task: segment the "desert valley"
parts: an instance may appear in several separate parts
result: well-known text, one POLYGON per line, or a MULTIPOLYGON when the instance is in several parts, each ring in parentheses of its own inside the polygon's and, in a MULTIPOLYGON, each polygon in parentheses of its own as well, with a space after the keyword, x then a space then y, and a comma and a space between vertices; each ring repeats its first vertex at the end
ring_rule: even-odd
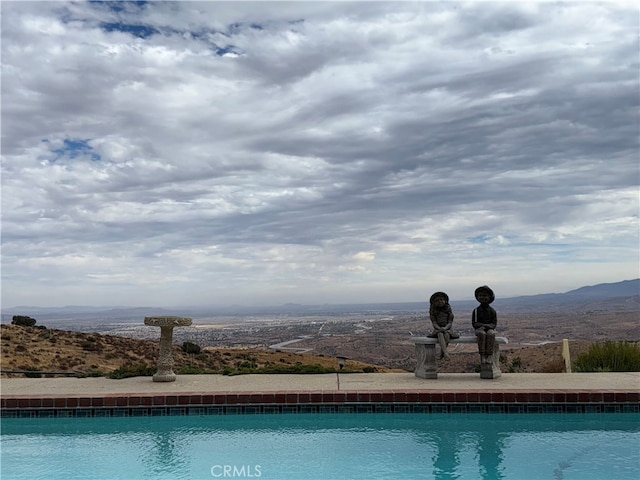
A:
MULTIPOLYGON (((142 363, 152 365, 157 355, 158 329, 143 326, 144 315, 182 315, 194 317, 193 326, 174 329, 176 363, 218 372, 229 366, 318 364, 328 368, 336 367, 336 357, 343 356, 352 370, 412 371, 415 366, 415 355, 411 337, 425 335, 431 330, 426 303, 326 306, 287 305, 279 307, 211 312, 152 309, 96 309, 83 312, 24 308, 18 311, 3 311, 2 340, 2 372, 26 368, 37 370, 110 371, 124 364, 142 363), (37 319, 37 327, 9 326, 12 314, 29 315, 37 319), (179 347, 183 342, 195 343, 207 353, 198 357, 183 353, 179 347)), ((498 313, 498 335, 509 338, 509 344, 501 349, 501 361, 505 372, 556 372, 562 370, 561 341, 569 339, 573 357, 585 351, 592 342, 608 340, 640 341, 640 299, 637 280, 583 288, 562 294, 553 294, 497 300, 494 305, 498 313)), ((451 345, 451 360, 439 362, 441 372, 472 372, 479 361, 475 345, 451 345)), ((464 335, 472 335, 470 317, 476 302, 452 302, 455 318, 454 329, 464 335)))

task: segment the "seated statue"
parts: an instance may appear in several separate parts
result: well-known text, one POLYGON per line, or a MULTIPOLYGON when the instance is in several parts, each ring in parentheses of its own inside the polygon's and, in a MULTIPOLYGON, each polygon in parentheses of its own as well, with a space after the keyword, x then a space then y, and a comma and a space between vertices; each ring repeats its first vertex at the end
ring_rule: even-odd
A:
POLYGON ((430 298, 430 306, 429 313, 433 328, 433 332, 427 336, 431 338, 437 338, 440 346, 441 352, 440 358, 449 359, 447 349, 450 339, 460 338, 459 335, 455 333, 451 330, 454 317, 452 310, 449 304, 449 298, 447 294, 443 292, 436 292, 430 298))
POLYGON ((473 310, 472 317, 472 324, 477 338, 479 353, 481 357, 481 363, 488 364, 492 363, 495 343, 495 331, 497 324, 497 313, 490 305, 495 299, 494 292, 487 286, 480 286, 475 291, 475 297, 478 301, 481 304, 473 310))

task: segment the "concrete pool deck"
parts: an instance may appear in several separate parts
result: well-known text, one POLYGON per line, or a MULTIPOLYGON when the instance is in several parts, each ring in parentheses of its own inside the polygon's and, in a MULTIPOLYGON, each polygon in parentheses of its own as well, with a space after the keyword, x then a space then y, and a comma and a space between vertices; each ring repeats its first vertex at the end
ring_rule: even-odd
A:
POLYGON ((0 380, 0 413, 2 417, 134 416, 266 413, 378 412, 427 413, 499 412, 508 413, 587 412, 640 413, 640 372, 622 373, 536 374, 504 374, 498 379, 481 379, 478 374, 440 374, 439 379, 421 379, 410 373, 374 373, 247 375, 232 376, 212 375, 180 375, 175 382, 153 382, 151 377, 135 377, 118 380, 103 378, 6 378, 0 380))
POLYGON ((358 391, 525 391, 546 391, 550 390, 573 391, 617 391, 640 392, 640 372, 555 374, 549 373, 506 373, 496 379, 481 379, 478 374, 439 374, 439 379, 423 379, 408 373, 370 373, 316 374, 241 375, 235 376, 211 375, 180 375, 175 382, 153 382, 151 377, 134 377, 117 380, 102 377, 90 378, 59 377, 55 378, 0 378, 0 397, 52 395, 91 396, 114 394, 206 393, 243 392, 358 391))

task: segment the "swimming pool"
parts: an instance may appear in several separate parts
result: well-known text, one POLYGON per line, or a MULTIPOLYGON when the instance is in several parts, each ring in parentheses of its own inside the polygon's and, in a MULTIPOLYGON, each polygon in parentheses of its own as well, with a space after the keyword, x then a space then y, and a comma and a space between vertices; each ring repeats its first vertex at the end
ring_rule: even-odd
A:
POLYGON ((287 480, 322 479, 515 479, 519 480, 552 479, 596 479, 637 480, 640 476, 640 415, 635 413, 551 414, 344 414, 219 415, 106 418, 6 418, 2 420, 1 477, 9 479, 173 479, 252 478, 287 480))

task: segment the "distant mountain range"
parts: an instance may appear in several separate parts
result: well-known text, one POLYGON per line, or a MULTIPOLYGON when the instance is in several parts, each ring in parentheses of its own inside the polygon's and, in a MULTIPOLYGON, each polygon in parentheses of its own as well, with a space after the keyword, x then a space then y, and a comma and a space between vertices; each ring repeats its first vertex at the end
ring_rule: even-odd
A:
POLYGON ((553 293, 514 297, 500 300, 500 308, 509 311, 515 311, 532 308, 549 311, 566 310, 580 310, 584 311, 599 310, 640 310, 640 278, 613 283, 609 283, 586 286, 563 293, 553 293))
POLYGON ((587 298, 592 300, 640 295, 640 279, 628 280, 615 283, 607 283, 590 286, 586 286, 560 294, 544 294, 529 296, 513 297, 508 300, 514 300, 530 298, 535 298, 539 299, 564 297, 565 298, 574 298, 578 297, 583 298, 587 298))
MULTIPOLYGON (((309 315, 339 316, 363 314, 391 314, 395 315, 425 313, 425 301, 419 302, 365 304, 321 305, 310 305, 290 304, 266 307, 229 306, 225 307, 197 308, 120 307, 77 306, 49 307, 20 306, 2 310, 2 323, 9 323, 13 315, 28 315, 40 320, 79 320, 107 322, 112 323, 138 321, 145 316, 156 315, 171 315, 190 316, 195 319, 222 316, 236 317, 254 315, 304 316, 309 315)), ((553 293, 497 299, 495 307, 504 312, 517 312, 532 309, 539 311, 570 311, 613 310, 640 311, 640 278, 613 283, 608 283, 586 286, 563 293, 553 293)), ((452 307, 459 309, 470 309, 478 303, 474 301, 452 301, 452 307)))

